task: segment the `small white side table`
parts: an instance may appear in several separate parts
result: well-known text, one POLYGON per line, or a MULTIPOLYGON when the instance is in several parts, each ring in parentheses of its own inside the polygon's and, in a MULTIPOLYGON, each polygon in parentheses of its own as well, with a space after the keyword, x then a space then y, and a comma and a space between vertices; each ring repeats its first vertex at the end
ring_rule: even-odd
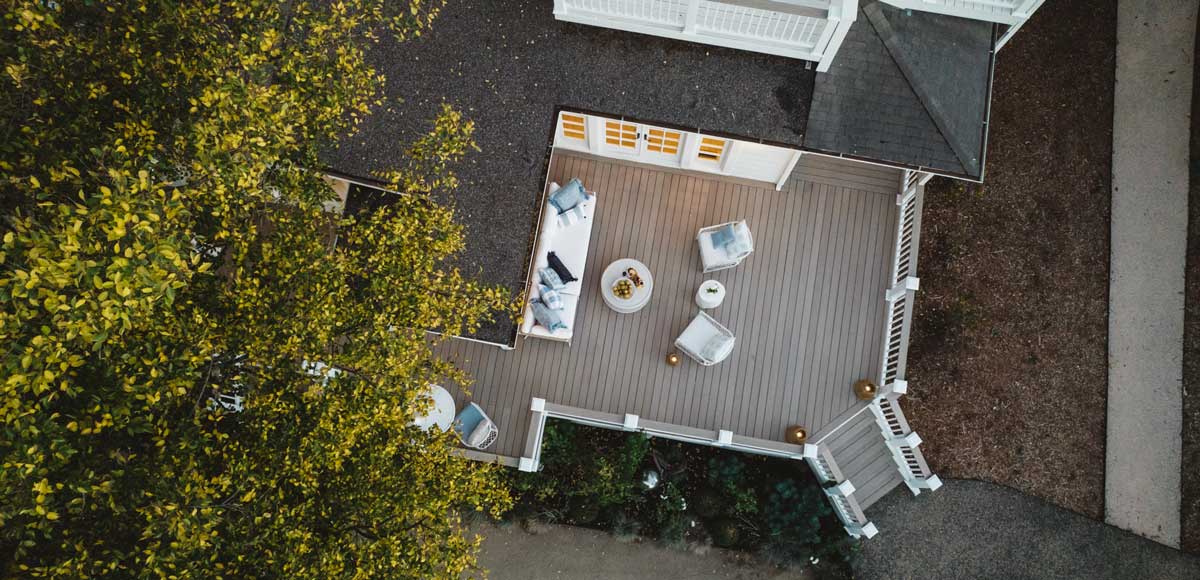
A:
POLYGON ((718 281, 714 280, 706 280, 701 285, 697 292, 695 300, 697 305, 702 309, 710 309, 718 307, 723 301, 726 293, 725 287, 718 281))

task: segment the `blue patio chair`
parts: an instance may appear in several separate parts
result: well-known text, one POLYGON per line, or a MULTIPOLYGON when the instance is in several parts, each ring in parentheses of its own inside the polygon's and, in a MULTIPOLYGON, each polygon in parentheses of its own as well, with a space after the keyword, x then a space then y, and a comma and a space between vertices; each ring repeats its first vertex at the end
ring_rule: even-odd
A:
POLYGON ((454 420, 453 427, 464 445, 477 449, 485 449, 493 444, 498 437, 498 429, 496 425, 477 404, 471 402, 462 410, 454 420))

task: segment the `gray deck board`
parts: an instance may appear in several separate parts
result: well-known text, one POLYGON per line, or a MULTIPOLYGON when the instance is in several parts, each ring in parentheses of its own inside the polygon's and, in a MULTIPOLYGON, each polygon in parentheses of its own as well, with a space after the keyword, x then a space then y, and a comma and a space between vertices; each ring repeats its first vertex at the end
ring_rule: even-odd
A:
POLYGON ((460 406, 471 400, 480 404, 499 425, 501 437, 489 452, 508 457, 521 457, 525 445, 532 398, 606 413, 638 415, 645 420, 710 431, 725 429, 743 436, 780 441, 787 425, 801 424, 814 434, 851 408, 862 406, 850 389, 854 379, 877 376, 883 335, 884 297, 897 209, 899 171, 816 156, 805 156, 781 192, 770 184, 652 167, 555 151, 550 164, 549 180, 563 183, 576 176, 599 195, 574 337, 570 345, 537 339, 520 339, 512 352, 473 342, 450 340, 437 345, 439 354, 456 362, 474 378, 470 396, 448 384, 460 406), (736 333, 738 343, 729 359, 713 367, 703 367, 686 358, 677 368, 662 362, 676 337, 698 311, 693 294, 701 281, 712 278, 727 285, 726 302, 709 313, 736 333), (628 256, 646 263, 655 280, 651 304, 636 314, 616 314, 603 303, 598 286, 599 274, 611 261, 628 256), (737 268, 703 275, 694 235, 703 226, 746 218, 755 237, 755 252, 737 268))

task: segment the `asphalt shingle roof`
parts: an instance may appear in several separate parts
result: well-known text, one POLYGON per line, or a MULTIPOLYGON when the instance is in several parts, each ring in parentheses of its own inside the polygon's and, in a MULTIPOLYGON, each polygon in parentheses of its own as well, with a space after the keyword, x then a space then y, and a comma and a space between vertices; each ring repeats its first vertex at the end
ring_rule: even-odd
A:
MULTIPOLYGON (((442 102, 451 103, 476 123, 475 137, 480 149, 454 168, 462 184, 448 200, 456 206, 458 219, 467 226, 467 249, 460 266, 485 282, 502 285, 516 292, 522 289, 557 110, 565 106, 691 128, 801 145, 814 76, 803 61, 556 21, 549 0, 462 0, 448 3, 428 34, 402 44, 386 39, 369 51, 370 62, 387 77, 386 103, 363 122, 360 130, 326 155, 326 164, 341 172, 365 178, 402 163, 406 145, 427 132, 442 102)), ((515 340, 515 324, 506 318, 481 330, 473 337, 502 344, 515 340)))
POLYGON ((901 10, 880 2, 868 2, 863 5, 828 73, 822 74, 816 79, 804 147, 930 169, 975 180, 982 178, 988 104, 990 100, 994 26, 989 23, 924 12, 901 10))

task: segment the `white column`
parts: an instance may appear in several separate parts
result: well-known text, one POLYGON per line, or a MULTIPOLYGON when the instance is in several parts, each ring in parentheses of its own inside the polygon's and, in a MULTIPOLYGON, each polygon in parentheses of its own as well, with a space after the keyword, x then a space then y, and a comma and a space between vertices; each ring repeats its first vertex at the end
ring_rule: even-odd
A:
POLYGON ((817 72, 827 72, 848 32, 850 27, 857 18, 858 0, 831 0, 828 13, 829 19, 829 25, 834 27, 834 31, 827 45, 816 47, 820 50, 821 57, 817 67, 817 72))

